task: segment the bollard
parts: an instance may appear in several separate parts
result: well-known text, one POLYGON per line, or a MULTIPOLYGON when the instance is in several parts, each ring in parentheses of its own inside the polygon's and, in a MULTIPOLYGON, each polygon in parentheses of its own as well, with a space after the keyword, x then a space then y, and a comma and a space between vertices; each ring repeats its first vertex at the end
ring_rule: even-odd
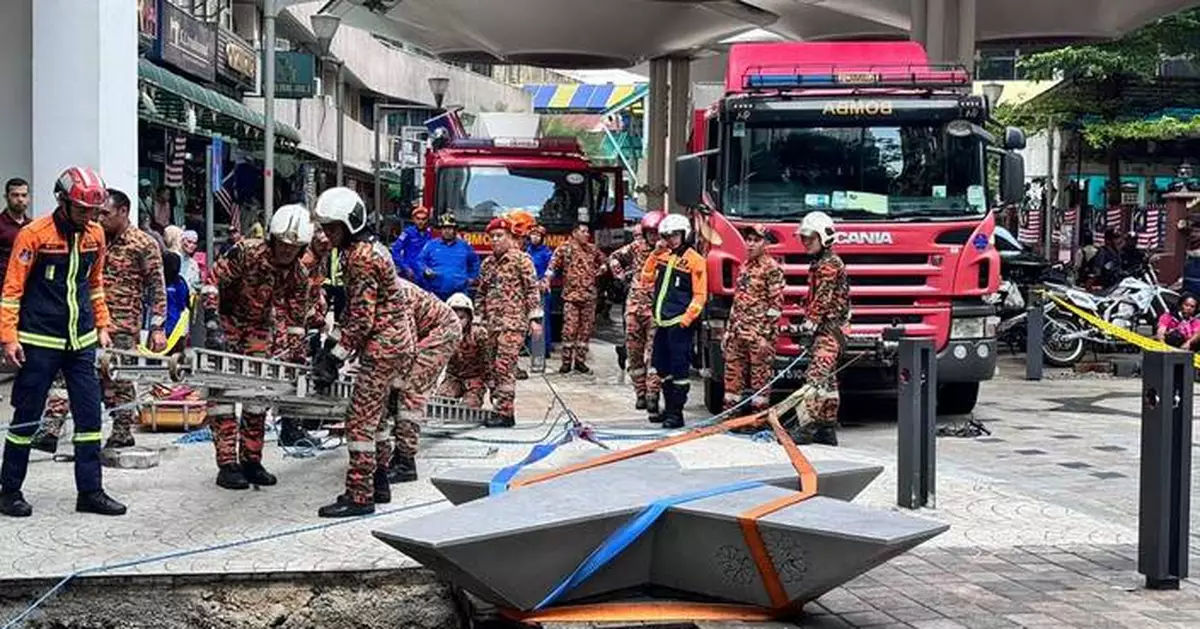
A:
POLYGON ((1179 581, 1188 577, 1192 432, 1192 404, 1194 369, 1191 352, 1168 352, 1144 351, 1142 370, 1143 375, 1139 511, 1138 571, 1145 576, 1147 589, 1179 589, 1179 581))
POLYGON ((936 354, 932 338, 902 338, 898 345, 898 431, 898 505, 910 509, 934 506, 936 458, 936 397, 937 393, 936 354))
POLYGON ((1026 380, 1038 381, 1042 380, 1043 366, 1043 330, 1045 322, 1045 314, 1043 308, 1043 298, 1039 289, 1030 290, 1030 301, 1027 313, 1026 326, 1026 380))

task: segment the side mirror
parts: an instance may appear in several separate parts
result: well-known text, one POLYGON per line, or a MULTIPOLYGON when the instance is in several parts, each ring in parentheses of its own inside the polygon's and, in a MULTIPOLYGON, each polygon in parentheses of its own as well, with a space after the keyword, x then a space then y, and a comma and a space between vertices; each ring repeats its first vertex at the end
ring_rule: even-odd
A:
POLYGON ((671 183, 675 202, 681 206, 691 208, 699 207, 703 202, 703 180, 704 174, 703 163, 698 155, 685 155, 677 158, 671 183))
POLYGON ((1022 129, 1011 126, 1005 127, 1004 144, 1003 148, 1007 150, 1022 150, 1026 148, 1026 138, 1022 129))
POLYGON ((1012 152, 1007 152, 1001 158, 1000 186, 1001 190, 1001 199, 1003 203, 1020 204, 1025 200, 1025 174, 1023 157, 1019 154, 1012 152))

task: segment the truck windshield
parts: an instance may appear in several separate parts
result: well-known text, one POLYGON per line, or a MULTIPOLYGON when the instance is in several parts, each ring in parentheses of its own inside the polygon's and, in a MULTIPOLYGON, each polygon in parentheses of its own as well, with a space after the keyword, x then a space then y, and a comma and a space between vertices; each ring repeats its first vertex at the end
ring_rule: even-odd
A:
POLYGON ((571 230, 579 219, 579 208, 592 208, 588 174, 583 172, 560 169, 528 168, 497 166, 472 166, 468 167, 449 167, 439 170, 435 212, 451 212, 461 226, 483 226, 496 216, 518 209, 526 210, 551 231, 571 230))
POLYGON ((753 124, 732 126, 722 207, 730 215, 748 218, 792 219, 814 210, 826 211, 837 220, 932 220, 983 215, 986 209, 984 147, 978 136, 957 137, 947 134, 942 126, 808 127, 757 126, 753 124))

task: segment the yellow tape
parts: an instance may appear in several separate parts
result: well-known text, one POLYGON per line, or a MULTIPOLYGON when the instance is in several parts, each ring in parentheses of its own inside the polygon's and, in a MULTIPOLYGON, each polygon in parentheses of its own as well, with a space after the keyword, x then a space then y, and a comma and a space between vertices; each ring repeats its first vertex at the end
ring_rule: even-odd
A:
MULTIPOLYGON (((1109 336, 1119 339, 1147 351, 1186 351, 1166 344, 1156 339, 1144 336, 1106 321, 1090 313, 1079 308, 1056 295, 1044 293, 1057 304, 1109 336)), ((1200 370, 1200 355, 1195 355, 1193 361, 1195 366, 1200 370)))

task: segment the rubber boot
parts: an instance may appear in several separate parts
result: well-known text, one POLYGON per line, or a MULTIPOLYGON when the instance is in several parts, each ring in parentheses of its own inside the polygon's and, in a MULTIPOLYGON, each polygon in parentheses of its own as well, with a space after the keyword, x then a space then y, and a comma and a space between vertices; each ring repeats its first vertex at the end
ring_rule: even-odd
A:
POLYGON ((249 484, 259 486, 274 486, 277 482, 277 477, 266 471, 260 462, 248 462, 242 465, 243 476, 249 484))
POLYGON ((90 513, 109 516, 117 516, 124 515, 127 511, 126 506, 108 495, 102 490, 78 493, 76 511, 83 513, 90 513))
POLYGON ((318 511, 318 517, 331 518, 353 517, 375 513, 375 507, 374 503, 357 503, 352 501, 347 495, 343 494, 338 496, 334 503, 321 507, 318 511))
POLYGON ((578 373, 587 375, 592 373, 592 370, 583 362, 576 362, 574 365, 574 370, 578 373))
POLYGON ((375 504, 385 504, 390 503, 392 497, 389 479, 389 470, 377 467, 374 473, 374 486, 373 499, 375 504))
POLYGON ((107 440, 104 446, 104 449, 119 449, 131 447, 135 446, 135 438, 130 434, 127 439, 119 439, 114 436, 110 436, 107 440))
POLYGON ((412 482, 418 479, 417 467, 414 458, 409 455, 396 452, 393 455, 388 467, 385 471, 386 478, 392 483, 399 483, 412 482))
POLYGON ((32 515, 32 507, 24 498, 22 492, 18 491, 0 493, 0 513, 12 517, 28 517, 32 515))
POLYGON ((310 437, 297 420, 289 418, 283 418, 280 423, 280 432, 278 438, 278 445, 286 447, 291 447, 307 443, 311 445, 312 441, 310 437))
POLYGON ((243 473, 241 466, 234 464, 221 465, 216 480, 216 484, 223 488, 233 490, 241 490, 248 489, 250 485, 243 473))
POLYGON ((675 429, 683 427, 684 423, 682 413, 683 404, 682 395, 682 390, 673 383, 664 383, 663 388, 664 408, 662 425, 664 429, 675 429))
POLYGON ((656 394, 646 396, 646 409, 648 417, 648 421, 652 423, 662 423, 663 417, 660 410, 659 401, 660 396, 656 394))

